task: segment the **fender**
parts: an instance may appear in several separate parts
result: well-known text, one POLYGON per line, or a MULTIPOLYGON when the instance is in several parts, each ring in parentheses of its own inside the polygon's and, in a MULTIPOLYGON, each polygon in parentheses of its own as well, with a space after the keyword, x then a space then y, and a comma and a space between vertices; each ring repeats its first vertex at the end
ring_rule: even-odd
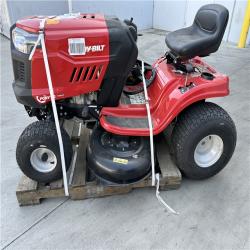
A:
MULTIPOLYGON (((226 76, 217 72, 211 67, 203 62, 200 58, 196 57, 193 61, 207 70, 205 71, 214 75, 214 80, 207 80, 201 77, 201 75, 197 73, 191 74, 186 80, 186 77, 175 72, 175 70, 173 66, 166 63, 166 61, 158 60, 154 65, 156 72, 156 77, 152 85, 148 89, 148 93, 150 101, 150 107, 153 123, 154 130, 153 131, 154 135, 161 133, 185 108, 199 101, 214 97, 221 97, 229 94, 229 78, 226 76), (185 90, 185 83, 187 87, 185 90)), ((103 128, 112 133, 124 135, 139 136, 149 136, 149 131, 147 127, 143 128, 130 128, 121 126, 117 126, 108 122, 107 121, 106 116, 110 116, 135 119, 140 118, 146 118, 146 110, 145 105, 139 104, 133 104, 127 105, 121 104, 117 107, 113 108, 104 107, 101 112, 100 122, 103 128)))

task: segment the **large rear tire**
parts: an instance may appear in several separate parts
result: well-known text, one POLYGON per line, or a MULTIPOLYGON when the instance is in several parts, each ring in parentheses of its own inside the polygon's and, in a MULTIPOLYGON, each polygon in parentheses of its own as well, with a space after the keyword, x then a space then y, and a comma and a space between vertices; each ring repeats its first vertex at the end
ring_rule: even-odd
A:
MULTIPOLYGON (((54 122, 46 120, 38 121, 31 124, 24 130, 19 139, 17 145, 16 152, 16 156, 17 162, 20 168, 25 175, 34 180, 40 182, 46 183, 57 180, 62 178, 62 173, 60 153, 58 141, 57 134, 54 122)), ((73 152, 70 138, 66 131, 61 127, 61 131, 64 148, 65 156, 66 169, 69 168, 73 152)))
POLYGON ((237 135, 234 123, 226 111, 214 103, 202 102, 193 105, 186 109, 178 118, 178 120, 174 128, 172 136, 172 146, 175 160, 178 166, 184 175, 192 179, 205 179, 215 175, 224 168, 230 159, 235 149, 237 135))

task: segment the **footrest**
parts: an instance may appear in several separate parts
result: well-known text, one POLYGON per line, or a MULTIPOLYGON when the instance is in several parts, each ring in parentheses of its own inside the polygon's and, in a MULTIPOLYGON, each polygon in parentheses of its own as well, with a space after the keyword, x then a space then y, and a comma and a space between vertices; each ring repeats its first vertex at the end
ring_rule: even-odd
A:
MULTIPOLYGON (((120 105, 117 107, 104 107, 101 112, 100 119, 100 123, 103 128, 108 131, 115 134, 134 136, 149 136, 149 131, 147 113, 145 104, 145 100, 144 93, 140 93, 133 95, 128 95, 122 94, 120 101, 120 105)), ((157 124, 153 117, 153 129, 157 124)))
POLYGON ((138 136, 148 136, 149 134, 149 130, 147 117, 125 117, 121 116, 119 117, 117 116, 103 115, 100 120, 101 126, 108 131, 112 131, 112 133, 123 135, 138 136))
POLYGON ((105 118, 107 123, 108 122, 111 126, 112 125, 125 128, 142 129, 148 129, 148 121, 146 117, 144 118, 126 118, 122 117, 106 116, 105 118))

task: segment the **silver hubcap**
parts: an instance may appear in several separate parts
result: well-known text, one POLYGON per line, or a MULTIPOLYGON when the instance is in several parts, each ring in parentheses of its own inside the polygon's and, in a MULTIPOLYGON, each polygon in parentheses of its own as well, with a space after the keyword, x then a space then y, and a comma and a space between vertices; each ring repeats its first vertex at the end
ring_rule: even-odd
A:
POLYGON ((30 157, 30 161, 33 168, 38 171, 43 173, 47 173, 51 171, 56 168, 57 162, 57 158, 56 156, 50 149, 46 148, 36 148, 32 153, 30 157))
POLYGON ((200 141, 196 147, 194 154, 194 159, 197 165, 203 168, 209 167, 211 166, 218 161, 221 156, 223 152, 223 142, 221 138, 217 135, 209 135, 204 138, 200 141))

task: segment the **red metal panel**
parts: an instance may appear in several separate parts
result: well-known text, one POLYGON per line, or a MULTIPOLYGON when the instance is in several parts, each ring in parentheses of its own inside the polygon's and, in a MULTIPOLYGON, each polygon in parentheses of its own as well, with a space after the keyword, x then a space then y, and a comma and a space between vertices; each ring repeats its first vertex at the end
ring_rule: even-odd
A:
MULTIPOLYGON (((215 71, 213 68, 206 64, 197 56, 192 62, 203 68, 207 68, 205 70, 212 73, 216 77, 212 80, 206 80, 199 75, 201 74, 193 74, 188 79, 188 83, 193 82, 196 86, 182 94, 179 88, 184 86, 185 82, 185 76, 175 73, 172 65, 168 64, 160 58, 154 65, 157 72, 157 75, 152 85, 148 88, 148 92, 150 101, 150 106, 154 129, 153 131, 155 135, 161 133, 181 111, 191 104, 201 100, 214 97, 225 96, 229 94, 229 81, 228 77, 215 71)), ((104 129, 115 134, 139 136, 149 136, 149 129, 142 129, 118 127, 111 124, 106 121, 105 116, 110 115, 120 117, 129 117, 133 118, 140 117, 146 117, 146 110, 145 105, 122 105, 122 104, 117 107, 111 108, 106 107, 102 109, 100 122, 104 129)))
MULTIPOLYGON (((78 17, 72 18, 57 17, 50 19, 47 22, 45 26, 45 41, 54 89, 56 99, 63 99, 98 90, 99 89, 109 62, 109 35, 104 16, 99 14, 82 14, 78 17), (82 55, 73 56, 68 53, 68 38, 84 38, 86 46, 104 45, 103 51, 97 51, 91 50, 82 55), (90 67, 91 69, 88 73, 85 81, 76 81, 77 74, 78 74, 81 67, 85 68, 90 67), (101 66, 103 67, 98 78, 93 76, 90 81, 89 79, 93 67, 99 68, 101 66), (72 82, 69 80, 75 67, 77 70, 72 82)), ((34 99, 39 100, 45 103, 49 101, 49 93, 45 71, 42 53, 41 49, 37 49, 32 59, 32 95, 34 99)), ((21 20, 17 22, 16 26, 31 32, 38 32, 41 17, 31 17, 33 18, 21 20)))

